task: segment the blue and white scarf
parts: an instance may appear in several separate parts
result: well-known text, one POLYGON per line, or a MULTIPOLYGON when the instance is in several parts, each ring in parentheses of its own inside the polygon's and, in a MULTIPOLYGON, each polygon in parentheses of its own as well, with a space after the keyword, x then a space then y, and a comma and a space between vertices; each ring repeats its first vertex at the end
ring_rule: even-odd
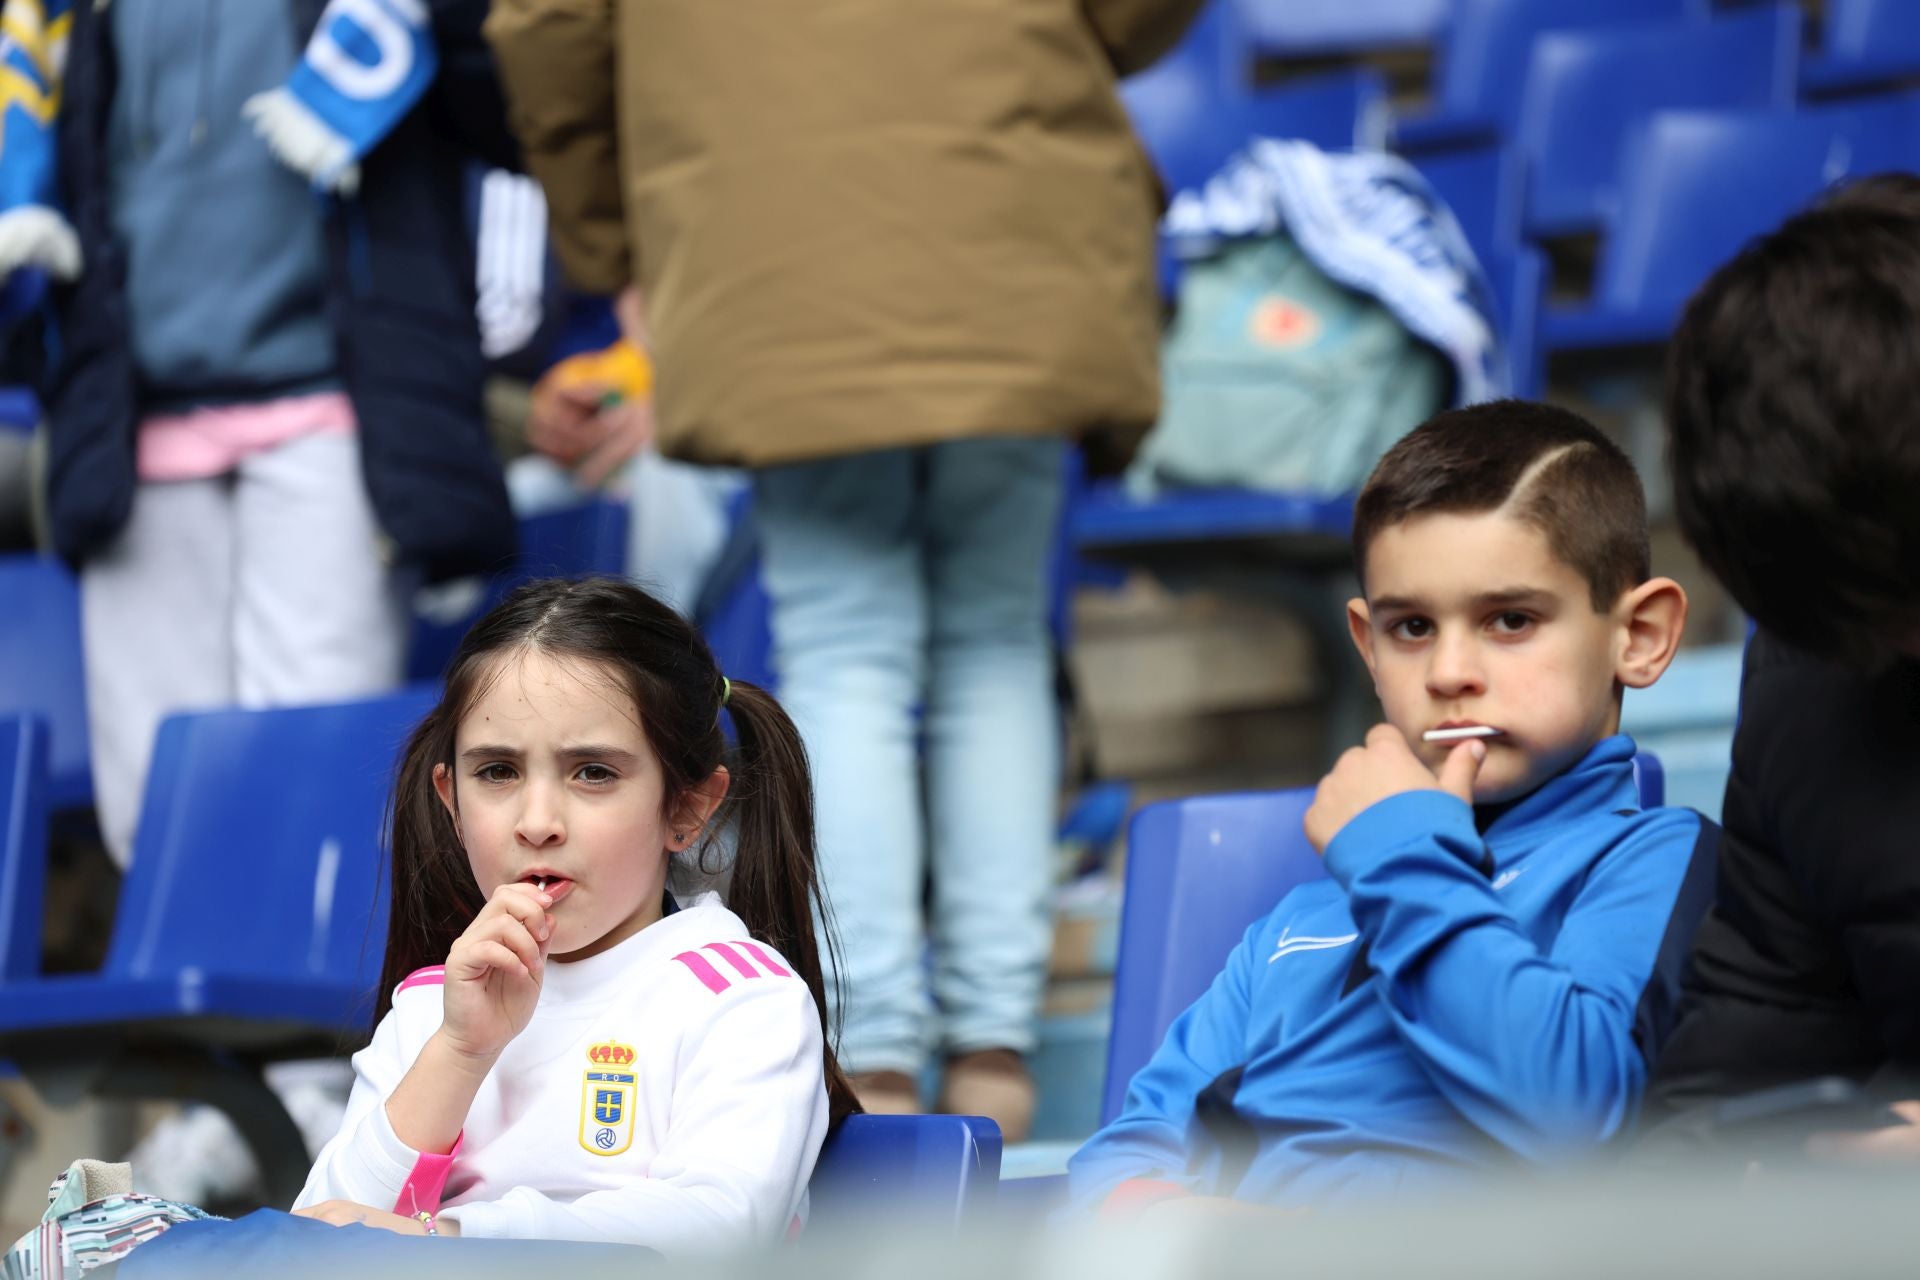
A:
MULTIPOLYGON (((277 156, 324 192, 351 195, 357 188, 360 162, 420 100, 437 72, 438 56, 425 0, 330 0, 302 58, 284 86, 249 100, 242 110, 277 156)), ((5 0, 0 8, 0 279, 0 312, 15 313, 39 297, 46 274, 72 280, 82 268, 79 240, 57 205, 57 142, 55 126, 76 0, 5 0)))
POLYGON ((358 186, 358 164, 411 110, 432 82, 439 61, 425 0, 330 0, 300 63, 285 86, 250 99, 242 110, 281 161, 308 177, 320 191, 351 194, 358 186))
POLYGON ((1419 173, 1402 159, 1382 153, 1327 154, 1304 142, 1257 139, 1203 187, 1178 193, 1162 225, 1177 256, 1207 256, 1224 240, 1273 235, 1283 229, 1325 275, 1380 302, 1413 334, 1438 349, 1454 365, 1458 404, 1468 404, 1507 394, 1510 381, 1487 280, 1462 230, 1419 173))

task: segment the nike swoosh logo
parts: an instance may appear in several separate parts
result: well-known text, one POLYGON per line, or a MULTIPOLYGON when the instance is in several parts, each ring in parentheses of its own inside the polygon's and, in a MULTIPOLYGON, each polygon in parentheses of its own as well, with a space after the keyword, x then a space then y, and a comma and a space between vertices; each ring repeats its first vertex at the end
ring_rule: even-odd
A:
POLYGON ((1357 933, 1340 936, 1330 936, 1290 935, 1290 926, 1282 931, 1277 943, 1276 950, 1268 959, 1269 964, 1285 956, 1305 952, 1337 949, 1351 944, 1358 939, 1357 933))
POLYGON ((1505 888, 1519 878, 1524 872, 1525 868, 1510 869, 1500 874, 1492 883, 1491 887, 1497 891, 1505 888))

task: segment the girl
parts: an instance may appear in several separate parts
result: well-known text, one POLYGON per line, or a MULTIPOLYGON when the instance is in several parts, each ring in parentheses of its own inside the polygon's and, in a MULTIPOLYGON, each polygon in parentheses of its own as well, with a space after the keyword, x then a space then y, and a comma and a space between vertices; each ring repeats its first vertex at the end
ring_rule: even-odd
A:
POLYGON ((357 1075, 344 1126, 322 1152, 295 1211, 334 1223, 358 1222, 405 1233, 623 1242, 669 1251, 776 1238, 805 1212, 807 1182, 829 1126, 855 1107, 826 1037, 823 967, 812 927, 819 900, 806 758, 790 719, 764 690, 724 680, 701 637, 671 609, 621 581, 551 581, 524 586, 473 627, 453 660, 443 700, 414 733, 403 758, 394 802, 392 904, 377 1030, 353 1062, 357 1075), (713 874, 707 858, 729 826, 736 848, 728 896, 669 893, 669 872, 713 874), (740 745, 726 765, 721 711, 730 713, 740 745))

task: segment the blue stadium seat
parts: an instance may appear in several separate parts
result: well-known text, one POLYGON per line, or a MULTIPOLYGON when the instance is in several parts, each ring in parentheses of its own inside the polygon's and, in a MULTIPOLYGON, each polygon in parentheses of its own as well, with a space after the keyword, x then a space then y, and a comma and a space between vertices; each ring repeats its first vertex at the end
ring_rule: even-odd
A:
POLYGON ((1444 151, 1419 157, 1415 162, 1437 195, 1448 205, 1489 278, 1512 373, 1514 394, 1524 398, 1537 398, 1544 383, 1536 357, 1534 335, 1546 272, 1544 257, 1536 247, 1521 241, 1520 228, 1523 200, 1523 169, 1517 154, 1505 146, 1444 151))
MULTIPOLYGON (((117 1272, 135 1280, 196 1280, 217 1274, 363 1276, 638 1275, 660 1260, 657 1255, 637 1247, 551 1241, 411 1238, 374 1230, 342 1230, 286 1214, 261 1211, 237 1219, 190 1224, 164 1233, 120 1262, 117 1272)), ((854 1240, 878 1227, 897 1227, 903 1210, 921 1226, 958 1229, 994 1203, 1002 1143, 994 1122, 973 1116, 849 1116, 821 1152, 810 1187, 809 1236, 817 1232, 835 1240, 854 1240)))
POLYGON ((0 431, 10 431, 22 434, 31 434, 38 425, 40 410, 37 398, 30 388, 15 386, 0 386, 0 431))
MULTIPOLYGON (((1315 790, 1302 788, 1283 791, 1207 796, 1158 803, 1139 810, 1131 824, 1102 1120, 1109 1124, 1121 1111, 1132 1076, 1149 1060, 1173 1020, 1205 991, 1248 926, 1274 908, 1291 889, 1325 875, 1322 862, 1305 837, 1302 824, 1315 790)), ((1658 762, 1643 753, 1634 761, 1643 807, 1657 806, 1663 799, 1658 762)))
MULTIPOLYGON (((417 689, 361 703, 271 710, 227 710, 170 717, 160 728, 128 875, 122 888, 107 961, 99 973, 28 977, 10 969, 0 987, 0 1051, 38 1085, 70 1090, 87 1081, 104 1091, 193 1098, 226 1109, 259 1157, 275 1202, 287 1203, 305 1178, 307 1158, 296 1127, 258 1073, 263 1062, 280 1056, 326 1054, 368 1027, 385 938, 386 880, 382 874, 383 816, 403 739, 432 703, 432 690, 417 689)), ((29 884, 31 879, 9 867, 0 884, 29 884)), ((40 909, 21 894, 10 905, 16 913, 40 909)))
POLYGON ((992 1208, 1000 1171, 1002 1144, 1000 1130, 992 1120, 980 1117, 937 1115, 857 1115, 848 1117, 821 1152, 810 1186, 809 1230, 851 1232, 888 1219, 885 1215, 906 1211, 921 1221, 959 1228, 967 1219, 992 1208))
POLYGON ((1453 5, 1450 0, 1327 0, 1317 3, 1296 0, 1238 0, 1247 37, 1261 54, 1289 57, 1357 53, 1378 49, 1422 45, 1432 42, 1447 25, 1453 5))
POLYGON ((1203 185, 1254 137, 1300 138, 1328 151, 1383 146, 1388 118, 1384 85, 1377 72, 1363 68, 1306 78, 1266 90, 1236 89, 1222 84, 1202 59, 1171 58, 1122 83, 1120 93, 1135 127, 1169 192, 1203 185))
POLYGON ((439 679, 470 626, 517 587, 538 578, 554 576, 619 576, 625 573, 629 532, 629 511, 626 502, 601 497, 576 506, 522 518, 519 522, 519 551, 514 561, 489 578, 473 602, 450 617, 415 617, 409 644, 407 678, 417 681, 439 679))
POLYGON ((48 845, 48 809, 46 791, 47 732, 38 716, 0 715, 0 984, 36 977, 40 968, 44 891, 48 845))
POLYGON ((1623 151, 1622 199, 1602 247, 1593 300, 1582 307, 1550 308, 1541 317, 1541 343, 1549 352, 1664 342, 1689 295, 1752 237, 1768 231, 1841 178, 1912 166, 1920 151, 1920 98, 1897 98, 1807 109, 1795 114, 1662 112, 1639 124, 1623 151))
POLYGON ((1709 23, 1664 23, 1542 35, 1534 41, 1516 138, 1530 169, 1526 230, 1536 237, 1594 232, 1622 202, 1618 187, 1622 140, 1637 122, 1655 110, 1789 108, 1794 100, 1802 19, 1797 5, 1773 5, 1726 14, 1709 23))
POLYGON ((1144 502, 1130 496, 1120 484, 1107 482, 1093 485, 1076 501, 1070 515, 1071 536, 1082 551, 1109 552, 1152 544, 1211 542, 1283 538, 1303 540, 1316 558, 1337 559, 1344 555, 1352 518, 1351 497, 1324 498, 1303 494, 1279 494, 1243 489, 1169 491, 1144 502))
POLYGON ((55 811, 90 806, 92 791, 78 587, 70 572, 57 560, 29 555, 0 555, 0 601, 5 601, 5 624, 0 626, 0 714, 31 713, 44 717, 49 734, 48 802, 55 811))
POLYGON ((1527 66, 1535 37, 1547 31, 1583 29, 1664 20, 1703 19, 1710 8, 1707 0, 1455 0, 1452 18, 1437 55, 1433 110, 1396 122, 1395 146, 1404 152, 1484 144, 1514 135, 1518 126, 1525 77, 1513 71, 1527 66))
POLYGON ((1823 46, 1802 68, 1801 89, 1809 95, 1840 93, 1896 83, 1920 75, 1920 9, 1910 0, 1826 0, 1822 22, 1823 46))

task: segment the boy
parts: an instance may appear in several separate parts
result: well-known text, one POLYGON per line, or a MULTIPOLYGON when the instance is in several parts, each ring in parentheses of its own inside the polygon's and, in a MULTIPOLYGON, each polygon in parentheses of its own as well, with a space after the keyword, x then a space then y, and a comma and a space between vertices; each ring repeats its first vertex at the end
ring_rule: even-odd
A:
MULTIPOLYGON (((1920 1098, 1920 786, 1920 433, 1914 426, 1920 379, 1920 178, 1891 174, 1853 184, 1759 240, 1718 271, 1689 304, 1673 342, 1666 400, 1677 515, 1690 544, 1759 626, 1747 652, 1728 789, 1718 898, 1698 937, 1681 1014, 1649 1092, 1649 1109, 1676 1110, 1747 1091, 1828 1074, 1873 1081, 1894 1097, 1920 1098)), ((1920 1127, 1867 1140, 1920 1153, 1920 1127)))
POLYGON ((1381 461, 1357 502, 1353 540, 1363 596, 1348 605, 1351 631, 1388 717, 1322 781, 1304 826, 1330 877, 1297 889, 1249 930, 1208 992, 1175 1022, 1154 1058, 1133 1080, 1123 1115, 1091 1139, 1069 1165, 1075 1201, 1107 1208, 1191 1193, 1293 1204, 1405 1187, 1514 1156, 1537 1160, 1604 1142, 1632 1121, 1653 1053, 1671 1017, 1685 948, 1710 893, 1712 828, 1689 810, 1639 810, 1632 775, 1633 742, 1617 732, 1623 688, 1651 686, 1671 661, 1685 621, 1686 596, 1674 581, 1650 577, 1643 493, 1630 461, 1589 423, 1558 409, 1508 400, 1440 414, 1401 441, 1381 461), (1463 728, 1490 736, 1428 742, 1428 733, 1463 728))

